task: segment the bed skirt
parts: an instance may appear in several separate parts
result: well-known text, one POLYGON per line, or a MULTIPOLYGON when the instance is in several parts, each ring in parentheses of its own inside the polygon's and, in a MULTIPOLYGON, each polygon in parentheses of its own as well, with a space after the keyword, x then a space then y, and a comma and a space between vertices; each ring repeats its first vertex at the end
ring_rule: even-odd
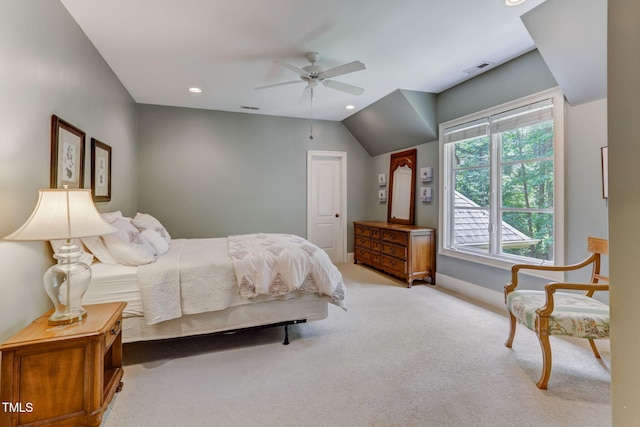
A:
POLYGON ((123 322, 123 343, 174 338, 235 330, 298 320, 314 321, 328 318, 328 301, 310 295, 310 298, 304 298, 263 302, 230 307, 224 310, 183 316, 175 319, 151 325, 147 324, 145 318, 141 316, 124 317, 123 322))

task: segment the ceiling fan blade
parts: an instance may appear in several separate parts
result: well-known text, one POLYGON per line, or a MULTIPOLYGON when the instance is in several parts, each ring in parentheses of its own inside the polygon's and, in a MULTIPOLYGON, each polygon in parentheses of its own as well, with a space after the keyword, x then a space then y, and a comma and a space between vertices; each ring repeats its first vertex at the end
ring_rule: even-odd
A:
POLYGON ((364 91, 364 89, 359 87, 344 83, 332 80, 324 80, 323 85, 327 87, 341 91, 354 95, 361 95, 364 91))
POLYGON ((335 67, 325 71, 321 74, 326 78, 330 78, 349 73, 362 70, 366 68, 364 63, 359 61, 355 61, 350 63, 335 67))
POLYGON ((255 90, 260 90, 274 87, 304 82, 304 80, 293 80, 295 81, 290 81, 272 84, 255 87, 255 90))
POLYGON ((307 75, 308 73, 302 69, 297 67, 293 65, 282 61, 276 60, 274 62, 279 65, 284 67, 292 71, 301 76, 307 75))

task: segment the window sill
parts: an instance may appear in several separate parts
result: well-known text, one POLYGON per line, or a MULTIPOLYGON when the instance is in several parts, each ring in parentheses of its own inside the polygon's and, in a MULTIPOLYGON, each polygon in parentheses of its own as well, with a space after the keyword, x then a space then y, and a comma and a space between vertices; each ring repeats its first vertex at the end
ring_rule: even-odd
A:
MULTIPOLYGON (((442 255, 467 261, 504 270, 510 271, 512 266, 515 264, 526 264, 526 262, 519 262, 496 258, 488 256, 484 256, 480 254, 463 251, 440 248, 439 254, 442 255)), ((519 273, 552 281, 564 282, 564 272, 533 270, 523 270, 519 273)))

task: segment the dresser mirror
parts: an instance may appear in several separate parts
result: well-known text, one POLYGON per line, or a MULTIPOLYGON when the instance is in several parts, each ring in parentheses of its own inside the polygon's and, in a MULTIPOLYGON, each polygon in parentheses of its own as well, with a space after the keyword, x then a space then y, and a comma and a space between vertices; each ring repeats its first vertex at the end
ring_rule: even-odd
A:
POLYGON ((413 149, 405 151, 391 154, 390 161, 389 186, 388 203, 388 213, 387 222, 392 223, 410 225, 414 225, 416 164, 417 150, 413 149))

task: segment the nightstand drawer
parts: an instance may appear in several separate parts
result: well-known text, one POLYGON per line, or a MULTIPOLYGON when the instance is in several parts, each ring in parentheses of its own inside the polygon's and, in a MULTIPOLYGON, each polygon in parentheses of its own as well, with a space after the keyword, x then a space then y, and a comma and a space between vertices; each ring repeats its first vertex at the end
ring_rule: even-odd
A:
POLYGON ((106 336, 106 348, 108 349, 121 332, 122 326, 122 317, 120 317, 114 321, 108 329, 106 336))

